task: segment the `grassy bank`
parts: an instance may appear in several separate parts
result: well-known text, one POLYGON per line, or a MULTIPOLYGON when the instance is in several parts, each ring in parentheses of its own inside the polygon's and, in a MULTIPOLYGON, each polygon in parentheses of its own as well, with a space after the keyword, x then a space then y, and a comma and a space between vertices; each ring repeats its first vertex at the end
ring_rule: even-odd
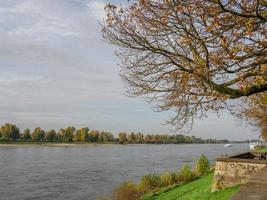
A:
POLYGON ((257 149, 256 147, 256 152, 263 153, 267 152, 267 147, 258 147, 257 149))
POLYGON ((213 173, 211 173, 207 175, 192 182, 182 185, 178 186, 175 188, 170 190, 159 192, 158 193, 151 196, 149 196, 143 197, 143 200, 228 200, 233 194, 239 190, 239 186, 219 191, 220 192, 211 193, 211 186, 213 177, 213 173))

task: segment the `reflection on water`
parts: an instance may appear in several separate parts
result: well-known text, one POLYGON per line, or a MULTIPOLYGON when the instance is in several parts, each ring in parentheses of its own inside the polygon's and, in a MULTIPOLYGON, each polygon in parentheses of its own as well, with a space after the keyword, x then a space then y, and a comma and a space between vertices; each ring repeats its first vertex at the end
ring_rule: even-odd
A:
POLYGON ((116 145, 81 147, 0 147, 0 196, 1 200, 68 200, 93 200, 108 193, 121 182, 127 180, 138 181, 143 174, 154 172, 159 172, 176 170, 184 164, 193 165, 194 161, 203 153, 212 161, 220 155, 248 150, 248 144, 235 144, 230 148, 224 148, 222 144, 191 144, 189 145, 116 145))

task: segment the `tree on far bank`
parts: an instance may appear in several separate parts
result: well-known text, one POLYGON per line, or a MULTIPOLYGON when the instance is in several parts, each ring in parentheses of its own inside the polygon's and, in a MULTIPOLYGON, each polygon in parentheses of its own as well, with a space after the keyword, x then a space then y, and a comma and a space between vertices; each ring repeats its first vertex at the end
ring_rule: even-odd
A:
POLYGON ((27 128, 25 129, 24 129, 22 134, 22 138, 27 141, 27 140, 31 140, 32 138, 30 131, 30 130, 31 129, 27 128))
POLYGON ((99 139, 99 135, 100 135, 99 131, 95 130, 91 130, 93 131, 90 131, 89 136, 89 140, 92 142, 97 142, 99 139))
POLYGON ((102 131, 99 136, 98 141, 99 142, 112 142, 113 141, 113 137, 112 133, 108 132, 102 131))
POLYGON ((127 142, 127 133, 122 132, 118 134, 118 139, 121 144, 123 144, 127 142))
POLYGON ((2 126, 1 126, 0 130, 2 137, 2 139, 9 141, 15 141, 20 138, 20 132, 16 125, 8 123, 7 123, 2 126))
POLYGON ((45 140, 51 142, 58 140, 57 139, 57 135, 55 130, 53 129, 52 129, 48 131, 47 132, 45 136, 45 140))
POLYGON ((135 135, 132 131, 131 133, 127 135, 127 142, 130 143, 135 143, 136 141, 135 142, 136 137, 135 139, 135 135))
POLYGON ((45 137, 45 131, 43 130, 39 127, 37 127, 37 129, 36 127, 32 133, 32 140, 35 141, 39 141, 37 142, 41 141, 44 141, 45 137))
POLYGON ((58 132, 57 133, 57 137, 59 141, 63 141, 63 137, 65 130, 66 129, 60 128, 58 132))
POLYGON ((73 141, 76 142, 88 142, 89 140, 89 136, 88 131, 89 133, 89 129, 90 128, 87 127, 83 128, 76 130, 75 134, 73 138, 73 141))
POLYGON ((84 142, 88 142, 89 140, 89 128, 87 127, 82 128, 80 129, 81 133, 81 141, 84 142))
POLYGON ((73 138, 73 141, 76 142, 81 142, 82 141, 81 136, 81 131, 79 128, 78 131, 77 129, 73 138))
POLYGON ((68 127, 64 130, 65 129, 61 130, 62 132, 62 141, 65 142, 73 142, 74 135, 75 131, 75 127, 70 126, 68 127))
POLYGON ((143 143, 144 141, 144 135, 143 134, 139 132, 139 133, 135 135, 136 141, 138 143, 143 143))
POLYGON ((134 0, 124 7, 108 4, 106 8, 107 16, 103 25, 103 37, 110 43, 119 47, 118 55, 121 60, 121 75, 127 86, 129 95, 133 97, 144 96, 151 101, 157 103, 159 111, 173 109, 177 113, 168 121, 179 129, 188 125, 190 129, 194 119, 206 117, 207 111, 218 111, 225 108, 230 109, 233 103, 229 104, 230 100, 249 96, 267 91, 267 0, 236 1, 226 0, 175 0, 171 1, 159 0, 134 0))

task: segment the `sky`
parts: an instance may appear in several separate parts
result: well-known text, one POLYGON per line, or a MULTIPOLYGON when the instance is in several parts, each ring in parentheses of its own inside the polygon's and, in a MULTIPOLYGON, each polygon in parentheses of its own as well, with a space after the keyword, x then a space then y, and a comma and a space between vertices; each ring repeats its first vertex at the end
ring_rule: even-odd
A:
MULTIPOLYGON (((110 131, 115 135, 119 132, 124 131, 128 132, 159 133, 178 134, 171 125, 164 125, 166 120, 172 115, 172 111, 160 113, 153 111, 153 105, 146 102, 141 98, 132 99, 126 96, 124 85, 119 76, 119 61, 114 54, 115 47, 108 44, 103 41, 99 22, 105 17, 104 6, 108 1, 92 0, 0 0, 0 120, 0 124, 8 122, 15 123, 22 129, 27 127, 32 128, 40 126, 45 129, 52 128, 56 129, 69 126, 82 127, 87 126, 91 129, 110 131)), ((240 121, 226 112, 222 112, 219 118, 214 114, 209 114, 208 118, 200 121, 196 119, 193 130, 188 134, 207 138, 227 139, 236 140, 253 139, 258 138, 258 132, 250 127, 242 126, 240 121)))

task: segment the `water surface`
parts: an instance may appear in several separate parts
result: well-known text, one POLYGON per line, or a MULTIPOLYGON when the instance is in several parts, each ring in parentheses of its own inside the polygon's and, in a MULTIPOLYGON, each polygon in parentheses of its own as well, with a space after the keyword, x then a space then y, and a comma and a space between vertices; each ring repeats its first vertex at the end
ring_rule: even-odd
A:
POLYGON ((178 169, 184 164, 193 165, 195 160, 202 154, 206 155, 210 161, 223 154, 233 153, 248 150, 248 144, 235 144, 230 148, 224 148, 222 144, 189 144, 185 145, 112 145, 81 147, 47 147, 43 146, 13 147, 0 147, 0 200, 94 200, 98 197, 108 193, 121 182, 127 180, 138 181, 143 174, 156 172, 173 171, 178 169))

